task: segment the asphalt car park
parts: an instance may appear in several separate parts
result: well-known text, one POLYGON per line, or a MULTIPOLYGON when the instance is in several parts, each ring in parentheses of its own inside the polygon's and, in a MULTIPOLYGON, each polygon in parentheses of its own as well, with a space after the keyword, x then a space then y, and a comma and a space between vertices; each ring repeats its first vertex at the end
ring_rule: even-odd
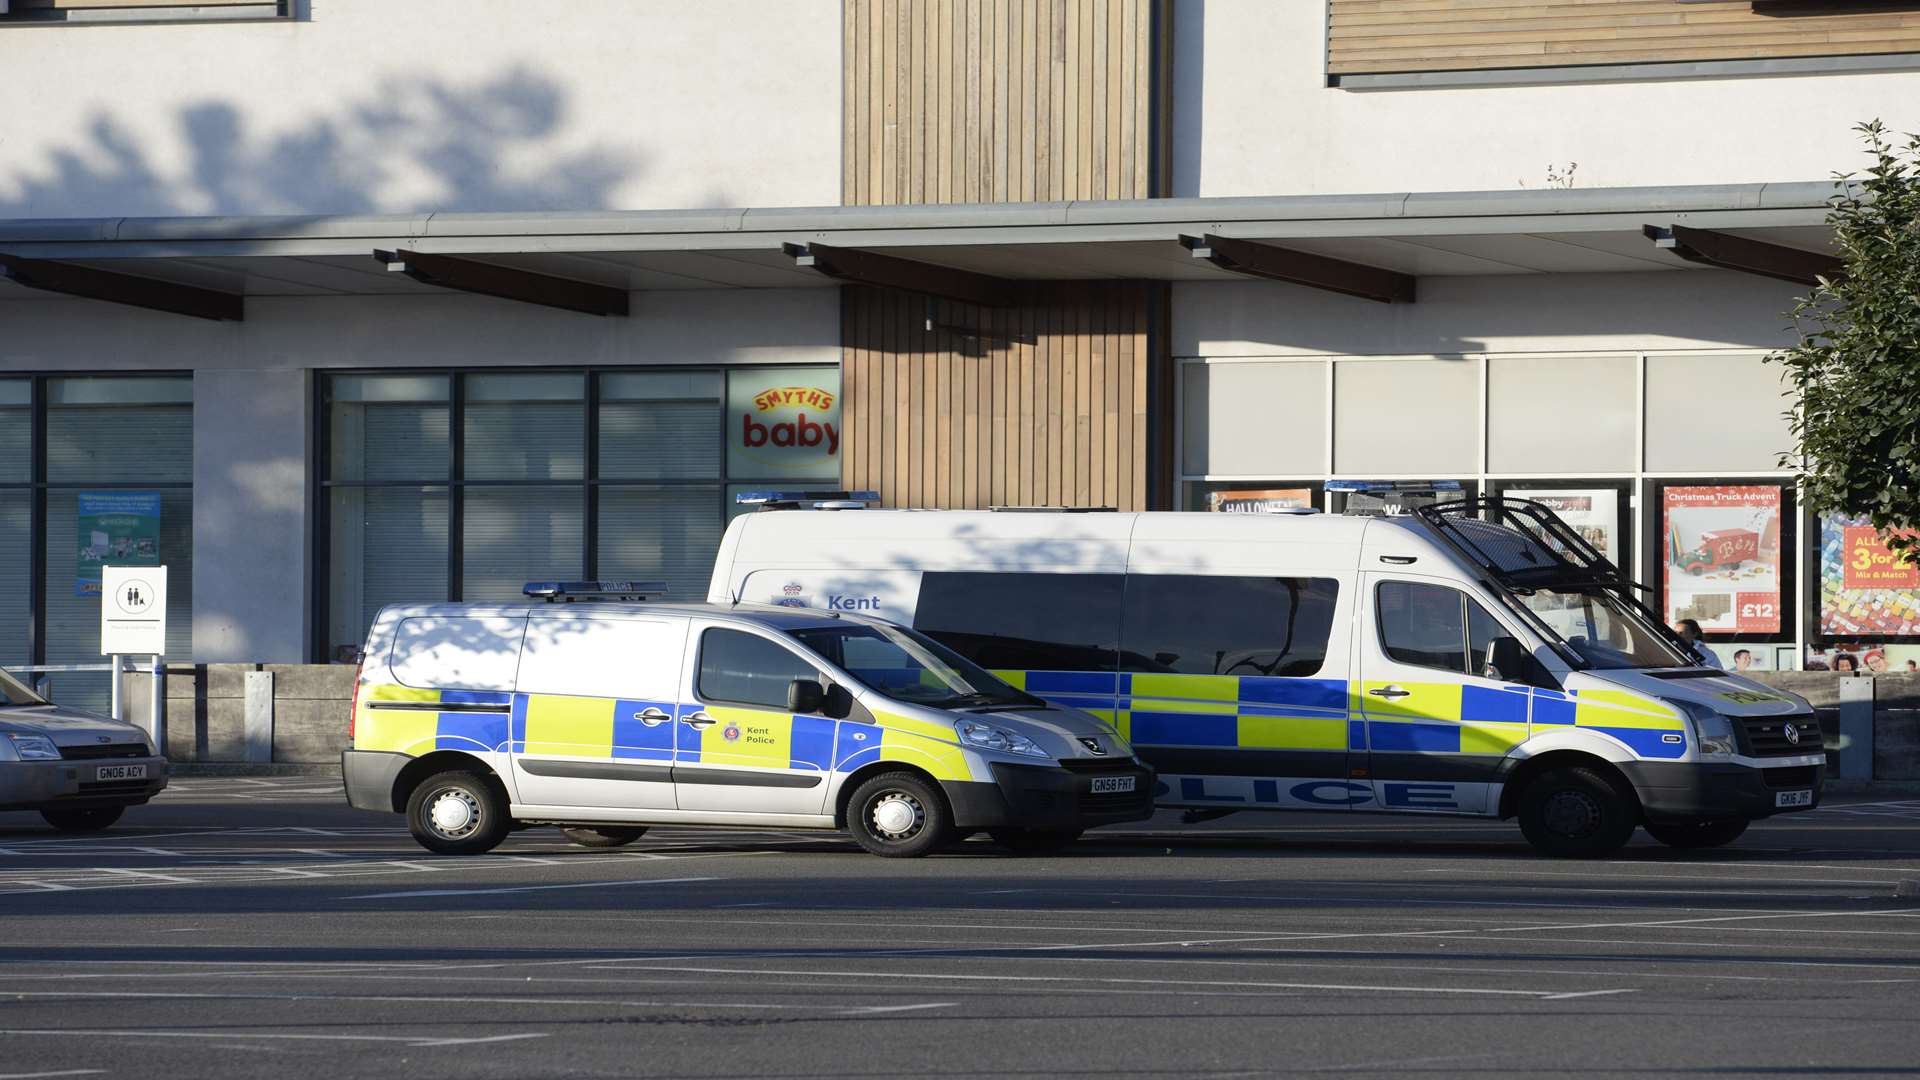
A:
POLYGON ((1899 1075, 1920 1072, 1920 894, 1920 832, 1920 801, 1857 799, 1758 824, 1734 847, 1703 853, 1671 850, 1643 839, 1603 862, 1552 861, 1532 853, 1511 824, 1312 815, 1236 816, 1189 827, 1171 815, 1096 832, 1062 855, 1014 858, 980 837, 929 860, 877 860, 837 834, 660 828, 624 849, 579 849, 548 827, 518 832, 489 856, 444 859, 420 851, 397 818, 348 810, 331 778, 185 778, 106 834, 58 835, 30 815, 0 815, 0 1004, 0 1077, 231 1077, 324 1070, 335 1076, 1255 1076, 1319 1072, 1423 1075, 1899 1075))

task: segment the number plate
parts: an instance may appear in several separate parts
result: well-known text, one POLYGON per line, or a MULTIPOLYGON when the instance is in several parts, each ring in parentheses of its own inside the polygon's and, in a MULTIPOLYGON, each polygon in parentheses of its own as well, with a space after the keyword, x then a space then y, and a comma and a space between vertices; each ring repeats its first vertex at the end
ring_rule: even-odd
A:
POLYGON ((1134 791, 1136 787, 1136 778, 1131 776, 1094 777, 1091 782, 1091 792, 1095 794, 1118 793, 1125 793, 1134 791))
POLYGON ((1813 790, 1796 790, 1794 791, 1783 791, 1776 793, 1776 807, 1796 807, 1813 805, 1813 790))
POLYGON ((111 765, 98 767, 95 776, 95 781, 137 780, 146 778, 147 772, 147 765, 111 765))

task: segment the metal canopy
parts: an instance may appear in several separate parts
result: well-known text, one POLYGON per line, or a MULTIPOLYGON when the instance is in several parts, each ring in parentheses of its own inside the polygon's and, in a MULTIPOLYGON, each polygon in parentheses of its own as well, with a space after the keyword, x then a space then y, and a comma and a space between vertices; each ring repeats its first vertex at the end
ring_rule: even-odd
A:
POLYGON ((1689 262, 1725 269, 1736 270, 1809 286, 1817 285, 1819 277, 1836 278, 1844 272, 1844 263, 1832 256, 1723 232, 1680 226, 1665 228, 1647 224, 1642 231, 1658 248, 1670 251, 1689 262))
POLYGON ((626 317, 630 310, 627 290, 470 259, 404 250, 375 250, 372 255, 390 271, 400 273, 423 284, 600 316, 614 315, 626 317))
MULTIPOLYGON (((1649 245, 1640 228, 1649 219, 1830 258, 1833 249, 1824 222, 1833 182, 1799 184, 964 205, 331 217, 41 220, 0 221, 0 253, 59 261, 235 294, 287 296, 429 294, 440 288, 383 269, 366 256, 374 248, 457 258, 473 272, 492 267, 620 291, 734 288, 833 288, 840 280, 795 264, 785 245, 909 261, 920 278, 957 270, 1009 283, 1030 280, 1245 281, 1245 276, 1189 255, 1176 241, 1183 235, 1223 237, 1413 277, 1695 271, 1713 264, 1687 263, 1649 245)), ((0 299, 27 295, 0 282, 0 299)))
POLYGON ((1416 279, 1413 275, 1260 242, 1207 234, 1201 237, 1183 236, 1179 239, 1190 255, 1236 273, 1310 287, 1384 303, 1413 303, 1416 296, 1416 279))
POLYGON ((241 321, 245 317, 243 296, 179 283, 62 262, 19 258, 0 253, 0 277, 27 288, 216 321, 241 321))

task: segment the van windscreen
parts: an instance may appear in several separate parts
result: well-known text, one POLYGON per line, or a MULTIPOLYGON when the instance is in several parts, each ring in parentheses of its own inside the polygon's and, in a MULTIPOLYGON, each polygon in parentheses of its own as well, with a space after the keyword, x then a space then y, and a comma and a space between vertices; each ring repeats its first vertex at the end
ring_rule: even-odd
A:
POLYGON ((1044 703, 1014 688, 945 647, 921 635, 894 626, 844 625, 790 631, 790 635, 822 658, 848 672, 873 689, 894 700, 936 708, 1035 707, 1044 703))

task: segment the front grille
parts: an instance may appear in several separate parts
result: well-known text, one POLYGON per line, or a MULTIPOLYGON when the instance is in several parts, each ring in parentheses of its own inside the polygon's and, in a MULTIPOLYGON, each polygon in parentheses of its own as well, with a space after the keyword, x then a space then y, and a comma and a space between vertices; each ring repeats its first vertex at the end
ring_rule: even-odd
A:
POLYGON ((142 758, 150 756, 146 746, 141 743, 110 743, 102 744, 60 746, 61 758, 70 760, 120 758, 142 758))
POLYGON ((1817 773, 1817 766, 1799 766, 1795 767, 1762 769, 1762 776, 1767 787, 1778 789, 1799 789, 1810 788, 1815 784, 1817 773))
POLYGON ((1112 812, 1132 812, 1151 802, 1152 795, 1151 791, 1134 791, 1136 792, 1092 794, 1083 795, 1080 800, 1080 807, 1083 812, 1091 814, 1100 814, 1112 812))
POLYGON ((1783 717, 1750 718, 1743 721, 1744 731, 1750 754, 1757 756, 1790 756, 1824 752, 1823 736, 1817 720, 1811 715, 1795 715, 1783 717), (1797 732, 1797 741, 1787 737, 1786 730, 1790 724, 1797 732))
POLYGON ((85 800, 128 795, 141 795, 151 793, 155 781, 149 780, 131 780, 81 784, 77 792, 58 798, 70 800, 85 800))

